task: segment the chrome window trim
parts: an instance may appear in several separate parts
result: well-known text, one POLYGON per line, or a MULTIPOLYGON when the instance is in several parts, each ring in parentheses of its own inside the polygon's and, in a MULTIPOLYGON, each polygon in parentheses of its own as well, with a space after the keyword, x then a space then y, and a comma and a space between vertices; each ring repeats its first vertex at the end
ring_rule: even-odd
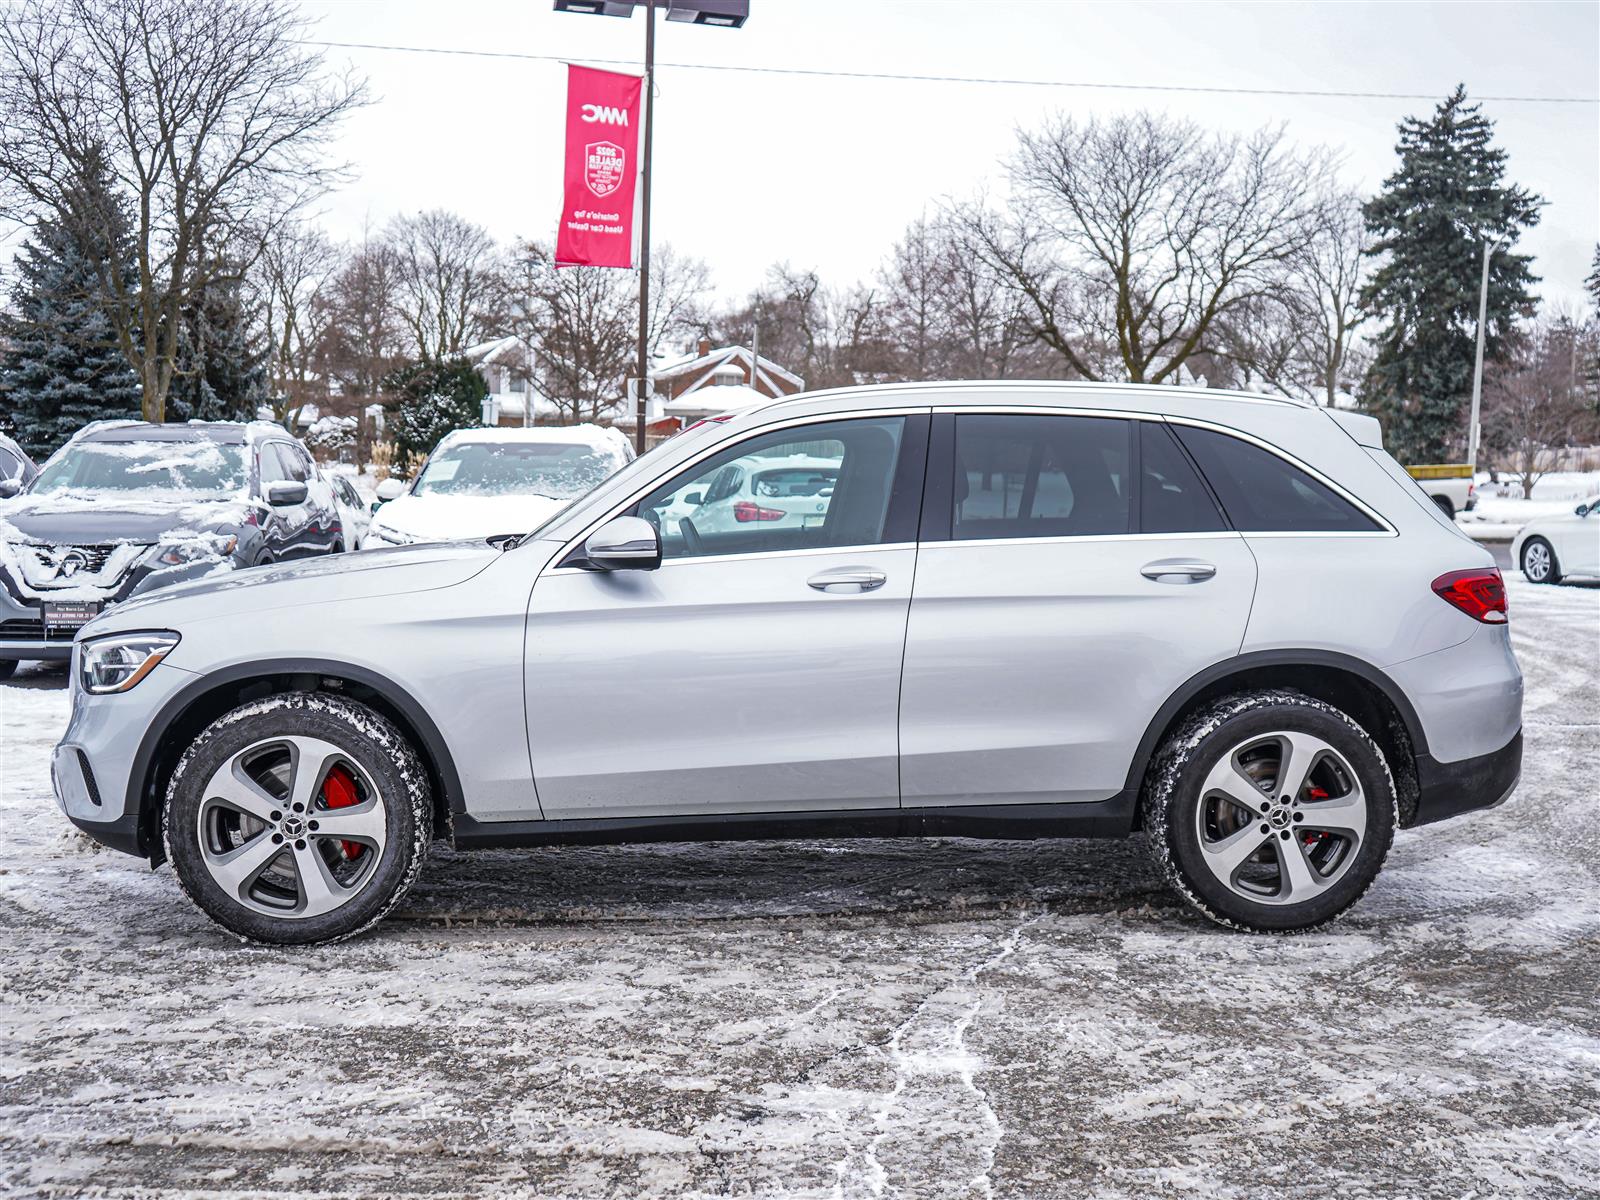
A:
MULTIPOLYGON (((851 419, 879 419, 928 414, 933 410, 927 405, 919 406, 853 410, 799 416, 752 427, 732 437, 722 439, 704 448, 694 456, 653 477, 592 523, 583 528, 582 532, 564 543, 550 561, 558 564, 598 528, 623 513, 656 488, 666 479, 690 470, 705 460, 742 441, 787 429, 851 419)), ((586 574, 593 574, 580 568, 546 567, 539 576, 576 570, 586 574)), ((697 557, 687 561, 751 557, 751 555, 718 555, 697 557)), ((828 551, 848 551, 859 547, 828 548, 828 551)), ((884 548, 880 542, 867 547, 884 548)), ((662 566, 674 560, 664 559, 662 566)), ((787 552, 757 552, 762 553, 791 553, 787 552)))
POLYGON ((1248 536, 1234 530, 1184 533, 1126 533, 1036 536, 1031 537, 975 538, 944 540, 920 543, 920 550, 935 550, 945 547, 1035 546, 1043 544, 1105 543, 1112 542, 1144 542, 1203 539, 1207 540, 1240 539, 1248 536))

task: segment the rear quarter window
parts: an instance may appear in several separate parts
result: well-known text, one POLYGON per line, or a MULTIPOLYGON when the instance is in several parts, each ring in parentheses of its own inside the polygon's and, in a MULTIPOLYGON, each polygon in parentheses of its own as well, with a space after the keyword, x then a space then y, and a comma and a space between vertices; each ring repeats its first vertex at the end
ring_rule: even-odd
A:
POLYGON ((1241 532, 1381 532, 1381 526, 1326 485, 1278 455, 1242 439, 1211 430, 1176 424, 1173 429, 1200 467, 1235 529, 1241 532))

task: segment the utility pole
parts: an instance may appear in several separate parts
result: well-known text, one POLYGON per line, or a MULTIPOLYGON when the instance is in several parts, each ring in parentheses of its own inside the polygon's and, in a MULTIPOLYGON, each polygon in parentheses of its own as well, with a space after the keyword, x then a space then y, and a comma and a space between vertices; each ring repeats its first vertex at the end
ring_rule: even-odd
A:
POLYGON ((1502 243, 1486 242, 1484 246, 1480 287, 1480 300, 1477 323, 1475 359, 1469 429, 1468 459, 1469 477, 1475 477, 1480 436, 1480 418, 1488 284, 1491 255, 1502 243))
POLYGON ((643 83, 643 105, 644 119, 641 187, 639 319, 638 346, 638 379, 636 453, 642 455, 646 449, 646 426, 648 397, 650 390, 649 361, 649 295, 653 86, 655 38, 655 0, 645 0, 645 71, 643 83))

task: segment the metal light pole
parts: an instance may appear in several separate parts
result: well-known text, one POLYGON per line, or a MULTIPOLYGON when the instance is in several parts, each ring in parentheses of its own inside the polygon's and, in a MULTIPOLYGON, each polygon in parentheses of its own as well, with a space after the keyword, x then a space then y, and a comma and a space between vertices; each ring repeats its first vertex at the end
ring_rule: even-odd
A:
POLYGON ((1480 436, 1480 418, 1488 284, 1490 263, 1493 252, 1508 243, 1501 241, 1484 243, 1480 289, 1480 300, 1477 322, 1475 360, 1469 427, 1468 461, 1470 478, 1475 478, 1480 436))
POLYGON ((655 21, 655 0, 646 0, 645 71, 643 85, 643 109, 644 117, 641 184, 639 317, 637 354, 638 394, 636 405, 636 454, 642 455, 646 448, 647 399, 650 389, 648 350, 649 322, 649 286, 652 142, 653 128, 653 89, 655 21))
MULTIPOLYGON (((636 451, 642 455, 646 447, 647 398, 650 390, 649 367, 649 283, 652 158, 655 15, 658 5, 665 7, 668 20, 728 28, 740 28, 748 18, 749 0, 643 0, 646 22, 643 91, 643 127, 641 172, 639 325, 637 350, 638 392, 636 400, 636 451)), ((638 0, 554 0, 555 11, 630 18, 638 0)))

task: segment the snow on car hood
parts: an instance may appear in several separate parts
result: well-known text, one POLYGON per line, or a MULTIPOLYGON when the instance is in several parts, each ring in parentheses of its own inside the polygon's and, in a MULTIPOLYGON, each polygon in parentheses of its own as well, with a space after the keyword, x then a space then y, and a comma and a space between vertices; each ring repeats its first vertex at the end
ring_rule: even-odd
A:
POLYGON ((498 558, 502 552, 480 541, 337 554, 230 572, 174 586, 119 604, 85 627, 85 638, 126 629, 146 629, 158 626, 180 628, 184 620, 229 618, 250 612, 343 600, 381 598, 453 586, 473 577, 498 558))
POLYGON ((124 494, 71 492, 21 496, 0 506, 0 540, 56 544, 154 543, 166 532, 208 530, 242 521, 248 506, 234 497, 200 498, 178 503, 133 499, 124 494))
POLYGON ((540 526, 571 501, 535 495, 435 495, 419 496, 406 494, 383 505, 374 516, 371 528, 379 532, 390 530, 412 540, 431 541, 485 538, 498 535, 526 533, 540 526))

